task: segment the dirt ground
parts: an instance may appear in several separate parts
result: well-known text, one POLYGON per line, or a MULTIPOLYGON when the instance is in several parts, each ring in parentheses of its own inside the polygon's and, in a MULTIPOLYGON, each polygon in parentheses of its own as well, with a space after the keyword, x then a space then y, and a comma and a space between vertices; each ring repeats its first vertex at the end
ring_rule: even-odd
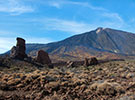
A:
POLYGON ((6 67, 0 67, 0 100, 135 100, 135 61, 127 60, 125 61, 113 61, 100 64, 87 67, 81 66, 80 67, 68 68, 65 66, 57 67, 53 66, 55 67, 53 69, 47 68, 38 68, 34 66, 31 66, 31 64, 24 64, 24 67, 16 66, 8 68, 6 67))

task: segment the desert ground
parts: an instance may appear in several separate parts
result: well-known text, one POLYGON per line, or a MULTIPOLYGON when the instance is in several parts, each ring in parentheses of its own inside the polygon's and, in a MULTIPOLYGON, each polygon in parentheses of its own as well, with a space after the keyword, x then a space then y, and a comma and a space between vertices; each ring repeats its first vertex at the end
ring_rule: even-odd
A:
POLYGON ((32 64, 28 62, 17 60, 15 60, 7 58, 8 59, 1 60, 0 73, 0 100, 135 100, 135 60, 116 61, 112 61, 103 63, 99 63, 98 65, 94 65, 86 67, 82 66, 75 67, 71 67, 67 68, 67 66, 54 66, 54 68, 50 68, 46 66, 42 67, 32 64))

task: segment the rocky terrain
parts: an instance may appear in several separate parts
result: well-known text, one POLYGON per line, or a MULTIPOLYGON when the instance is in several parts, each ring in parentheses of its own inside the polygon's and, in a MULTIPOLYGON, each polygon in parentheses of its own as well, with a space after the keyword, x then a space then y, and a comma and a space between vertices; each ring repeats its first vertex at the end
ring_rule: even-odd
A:
MULTIPOLYGON (((105 59, 104 60, 99 57, 88 56, 81 60, 83 58, 76 60, 72 60, 69 56, 70 60, 66 60, 62 61, 52 62, 52 57, 43 49, 38 49, 34 57, 26 53, 27 51, 25 40, 21 38, 16 38, 17 42, 15 46, 10 50, 10 55, 0 56, 0 100, 135 100, 135 64, 135 60, 122 59, 118 59, 119 54, 109 55, 107 52, 108 56, 116 58, 111 60, 105 59)), ((55 56, 54 57, 56 60, 55 56)))
POLYGON ((1 57, 0 62, 0 100, 134 100, 135 98, 135 66, 135 61, 114 61, 103 63, 101 63, 97 65, 92 65, 87 67, 83 66, 76 67, 58 66, 54 66, 54 68, 50 68, 46 66, 43 67, 32 64, 31 63, 19 60, 17 61, 13 59, 8 58, 6 59, 2 59, 1 57))

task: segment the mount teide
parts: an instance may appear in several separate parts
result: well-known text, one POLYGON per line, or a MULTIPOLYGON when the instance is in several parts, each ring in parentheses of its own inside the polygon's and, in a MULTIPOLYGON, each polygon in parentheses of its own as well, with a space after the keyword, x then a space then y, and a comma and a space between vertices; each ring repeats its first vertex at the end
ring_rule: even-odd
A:
POLYGON ((102 59, 103 58, 118 58, 123 55, 130 55, 134 56, 135 54, 135 34, 118 30, 116 30, 108 28, 102 28, 100 27, 95 30, 81 34, 70 37, 61 41, 47 44, 27 44, 27 53, 32 56, 35 56, 36 52, 40 49, 47 51, 50 55, 51 59, 56 60, 80 60, 85 58, 86 57, 90 57, 95 56, 102 59))

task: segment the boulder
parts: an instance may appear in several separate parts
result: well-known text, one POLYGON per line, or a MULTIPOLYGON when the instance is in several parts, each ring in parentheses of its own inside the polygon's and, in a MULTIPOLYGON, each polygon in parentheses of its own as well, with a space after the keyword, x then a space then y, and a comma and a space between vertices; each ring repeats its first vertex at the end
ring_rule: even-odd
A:
POLYGON ((37 54, 36 62, 37 61, 39 63, 44 64, 51 65, 51 61, 48 55, 48 53, 42 50, 39 50, 37 54))
POLYGON ((96 57, 92 57, 89 61, 90 66, 91 65, 95 65, 98 64, 98 61, 96 57))
POLYGON ((98 61, 96 57, 93 57, 89 59, 87 58, 85 58, 84 62, 84 66, 87 66, 94 65, 98 64, 98 61))
POLYGON ((70 68, 70 67, 74 67, 74 62, 70 61, 67 62, 67 67, 70 68))
POLYGON ((89 62, 87 61, 90 59, 86 58, 85 58, 84 62, 84 66, 89 66, 89 62))
POLYGON ((26 52, 25 54, 26 49, 25 44, 25 40, 21 38, 17 38, 17 40, 16 38, 17 42, 16 46, 13 46, 10 53, 10 57, 13 58, 21 59, 22 60, 27 57, 26 52))

